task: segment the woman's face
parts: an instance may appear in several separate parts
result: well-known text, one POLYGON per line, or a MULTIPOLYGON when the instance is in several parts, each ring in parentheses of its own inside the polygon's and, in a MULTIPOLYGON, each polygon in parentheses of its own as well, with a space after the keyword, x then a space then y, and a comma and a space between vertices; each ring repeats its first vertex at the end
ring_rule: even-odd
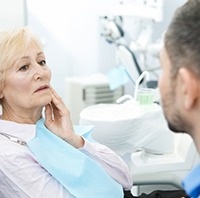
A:
POLYGON ((0 96, 2 99, 3 107, 8 109, 12 111, 19 110, 33 110, 42 107, 47 104, 51 101, 51 97, 50 84, 51 74, 50 70, 46 64, 45 57, 41 49, 35 42, 31 42, 27 49, 23 57, 17 57, 14 64, 11 68, 7 70, 6 74, 5 83, 4 89, 0 92, 0 96))

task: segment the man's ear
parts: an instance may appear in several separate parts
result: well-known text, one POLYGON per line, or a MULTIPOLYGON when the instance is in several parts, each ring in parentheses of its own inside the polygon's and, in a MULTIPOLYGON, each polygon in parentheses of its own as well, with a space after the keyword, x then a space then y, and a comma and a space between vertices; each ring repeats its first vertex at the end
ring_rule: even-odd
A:
POLYGON ((183 98, 183 103, 186 109, 191 109, 195 105, 199 98, 200 83, 200 79, 197 78, 194 73, 189 70, 185 68, 180 68, 178 73, 181 81, 181 85, 180 85, 182 93, 183 98))

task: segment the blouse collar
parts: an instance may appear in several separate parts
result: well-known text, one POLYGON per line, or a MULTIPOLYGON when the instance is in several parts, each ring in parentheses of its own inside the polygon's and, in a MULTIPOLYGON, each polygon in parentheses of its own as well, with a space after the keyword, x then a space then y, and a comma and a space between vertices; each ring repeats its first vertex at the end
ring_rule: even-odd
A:
POLYGON ((17 137, 21 139, 26 142, 30 140, 35 137, 36 131, 36 125, 34 124, 22 124, 10 121, 0 119, 0 131, 1 133, 5 133, 9 135, 17 137))

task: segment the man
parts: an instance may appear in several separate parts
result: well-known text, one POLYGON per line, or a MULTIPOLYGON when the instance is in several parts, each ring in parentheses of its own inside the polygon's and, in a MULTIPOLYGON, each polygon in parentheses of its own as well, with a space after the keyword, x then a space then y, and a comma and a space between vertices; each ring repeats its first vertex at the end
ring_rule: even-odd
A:
MULTIPOLYGON (((165 35, 163 48, 160 54, 160 60, 162 69, 162 73, 159 80, 159 86, 161 97, 161 102, 168 125, 171 130, 178 133, 188 133, 193 139, 199 153, 200 153, 200 0, 190 0, 176 11, 165 35)), ((183 185, 188 195, 194 198, 200 197, 200 164, 189 174, 183 182, 183 185)), ((144 195, 140 197, 180 197, 176 191, 169 195, 170 192, 156 192, 156 191, 149 195, 144 195)))
MULTIPOLYGON (((169 128, 175 132, 181 132, 188 133, 193 139, 199 153, 200 153, 200 0, 190 0, 177 10, 173 18, 165 35, 163 49, 161 50, 160 57, 162 72, 159 82, 159 86, 161 97, 161 101, 166 119, 167 119, 169 128)), ((200 165, 183 182, 186 192, 192 197, 198 197, 200 194, 200 189, 198 189, 200 185, 200 165)))

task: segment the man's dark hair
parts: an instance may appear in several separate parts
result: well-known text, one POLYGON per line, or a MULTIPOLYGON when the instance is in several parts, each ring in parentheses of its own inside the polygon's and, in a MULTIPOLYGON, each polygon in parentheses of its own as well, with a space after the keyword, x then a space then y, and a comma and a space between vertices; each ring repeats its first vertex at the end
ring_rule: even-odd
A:
POLYGON ((195 73, 200 78, 200 0, 190 0, 181 7, 177 9, 167 31, 165 35, 165 47, 171 61, 172 65, 172 77, 176 76, 177 72, 180 67, 185 67, 189 69, 195 73))

